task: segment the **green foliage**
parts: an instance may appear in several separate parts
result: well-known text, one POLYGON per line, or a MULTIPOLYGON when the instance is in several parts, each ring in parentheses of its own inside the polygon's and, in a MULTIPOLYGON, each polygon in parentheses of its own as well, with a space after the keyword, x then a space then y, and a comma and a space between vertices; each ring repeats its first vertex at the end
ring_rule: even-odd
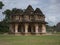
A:
POLYGON ((7 23, 3 21, 1 22, 0 23, 0 33, 5 33, 9 31, 9 29, 8 31, 9 27, 7 23))
POLYGON ((0 22, 0 32, 6 33, 4 32, 9 32, 9 26, 10 16, 18 13, 20 14, 20 13, 24 11, 21 9, 14 8, 11 10, 8 9, 3 12, 4 16, 5 14, 5 19, 4 20, 0 22))
POLYGON ((4 20, 6 23, 9 22, 11 13, 11 10, 8 9, 4 11, 3 14, 5 15, 5 19, 4 20))
POLYGON ((60 21, 56 26, 56 31, 59 32, 60 32, 60 21))
POLYGON ((47 32, 52 32, 52 27, 48 25, 46 25, 47 32))
POLYGON ((11 14, 11 11, 8 9, 2 13, 5 15, 5 19, 4 20, 0 22, 0 33, 4 33, 9 32, 9 23, 8 23, 10 19, 9 15, 11 14))
POLYGON ((0 8, 1 10, 4 5, 0 0, 0 8))

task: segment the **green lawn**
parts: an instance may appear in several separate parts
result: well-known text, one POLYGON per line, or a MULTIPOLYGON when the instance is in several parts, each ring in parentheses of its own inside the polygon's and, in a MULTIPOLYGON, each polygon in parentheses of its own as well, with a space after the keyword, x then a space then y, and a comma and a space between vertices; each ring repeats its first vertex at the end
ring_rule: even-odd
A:
POLYGON ((0 45, 60 45, 60 35, 51 35, 47 36, 49 35, 41 36, 19 36, 7 35, 0 35, 0 45))

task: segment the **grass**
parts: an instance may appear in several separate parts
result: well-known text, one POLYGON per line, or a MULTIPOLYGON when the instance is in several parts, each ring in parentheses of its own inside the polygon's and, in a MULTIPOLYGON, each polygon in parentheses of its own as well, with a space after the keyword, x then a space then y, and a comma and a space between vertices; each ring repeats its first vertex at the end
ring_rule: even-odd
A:
POLYGON ((39 36, 20 36, 8 35, 2 35, 1 33, 0 38, 0 45, 60 45, 60 35, 56 34, 58 35, 47 35, 41 36, 43 35, 39 36))

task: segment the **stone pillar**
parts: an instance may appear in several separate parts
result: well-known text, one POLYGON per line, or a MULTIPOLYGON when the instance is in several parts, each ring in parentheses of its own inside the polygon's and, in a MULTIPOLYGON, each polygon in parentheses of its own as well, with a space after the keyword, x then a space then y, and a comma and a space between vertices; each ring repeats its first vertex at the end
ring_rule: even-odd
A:
POLYGON ((28 24, 25 24, 25 33, 28 33, 28 24))
POLYGON ((38 24, 35 24, 35 32, 38 33, 38 24))
POLYGON ((15 33, 18 33, 18 24, 15 24, 15 33))
POLYGON ((13 33, 13 27, 11 23, 9 27, 9 32, 12 33, 13 33))
POLYGON ((45 24, 42 24, 42 33, 46 33, 46 28, 45 24))

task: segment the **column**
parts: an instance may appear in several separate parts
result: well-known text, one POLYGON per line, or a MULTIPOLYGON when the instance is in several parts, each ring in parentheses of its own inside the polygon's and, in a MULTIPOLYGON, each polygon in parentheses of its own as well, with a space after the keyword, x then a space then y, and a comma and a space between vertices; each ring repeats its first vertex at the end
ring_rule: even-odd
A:
POLYGON ((9 29, 10 33, 13 33, 12 23, 11 25, 10 23, 9 29))
POLYGON ((18 31, 18 24, 15 24, 15 33, 19 32, 18 31))
POLYGON ((28 33, 28 24, 25 24, 25 33, 28 33))
POLYGON ((42 33, 46 33, 46 28, 45 24, 42 24, 42 33))
POLYGON ((38 24, 35 24, 35 32, 38 33, 38 24))

